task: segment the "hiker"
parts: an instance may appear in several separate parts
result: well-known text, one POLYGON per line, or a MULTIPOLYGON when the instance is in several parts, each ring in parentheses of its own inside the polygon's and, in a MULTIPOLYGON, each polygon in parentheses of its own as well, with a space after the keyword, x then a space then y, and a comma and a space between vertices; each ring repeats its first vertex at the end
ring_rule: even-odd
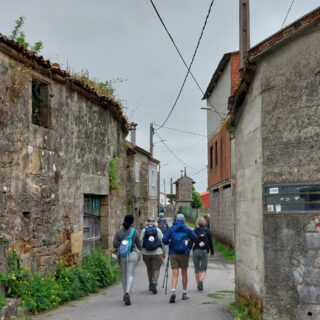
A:
POLYGON ((197 288, 199 291, 203 291, 203 284, 206 273, 208 261, 208 254, 214 255, 214 251, 211 232, 206 226, 206 221, 204 217, 199 217, 196 221, 197 226, 194 230, 197 236, 197 238, 193 246, 193 260, 195 272, 195 276, 197 284, 197 288))
POLYGON ((176 217, 175 221, 173 224, 164 235, 163 242, 165 245, 169 244, 169 253, 172 272, 172 287, 171 292, 170 303, 175 303, 176 295, 176 290, 179 274, 179 269, 181 269, 182 279, 182 285, 183 289, 182 300, 188 300, 189 298, 187 295, 187 288, 188 276, 187 272, 189 260, 190 250, 194 242, 197 238, 195 233, 184 224, 185 219, 183 214, 179 213, 176 217))
POLYGON ((210 218, 208 214, 207 213, 204 217, 206 223, 206 227, 210 230, 211 230, 210 227, 210 218))
POLYGON ((157 222, 158 223, 158 227, 161 231, 163 235, 169 228, 168 222, 167 221, 164 217, 164 212, 160 212, 159 214, 159 218, 157 222))
POLYGON ((123 299, 126 305, 131 305, 130 293, 132 289, 135 269, 137 264, 140 260, 141 243, 137 231, 132 226, 134 219, 134 215, 127 215, 124 217, 124 221, 121 228, 116 232, 113 242, 113 246, 117 251, 118 262, 119 262, 122 274, 122 282, 124 294, 123 299))
POLYGON ((143 260, 147 268, 148 279, 149 283, 149 289, 153 294, 157 294, 157 288, 158 280, 160 272, 161 265, 162 265, 166 255, 165 247, 162 242, 163 235, 160 229, 156 226, 156 222, 153 218, 149 218, 146 224, 146 227, 141 231, 142 250, 143 260))

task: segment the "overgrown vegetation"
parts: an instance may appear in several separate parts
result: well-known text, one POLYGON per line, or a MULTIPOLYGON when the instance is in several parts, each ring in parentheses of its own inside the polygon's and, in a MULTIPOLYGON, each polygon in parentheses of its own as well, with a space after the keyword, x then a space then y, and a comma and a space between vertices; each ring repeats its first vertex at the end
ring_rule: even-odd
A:
POLYGON ((235 263, 235 253, 234 249, 233 249, 229 246, 217 240, 214 241, 214 246, 215 250, 219 252, 227 261, 235 263))
POLYGON ((109 169, 108 171, 109 175, 109 179, 111 188, 117 191, 121 190, 120 189, 120 182, 119 169, 119 165, 120 159, 119 157, 115 157, 109 161, 109 169))
POLYGON ((225 117, 221 120, 221 126, 230 133, 232 133, 234 129, 233 125, 232 124, 231 116, 229 115, 225 117))
POLYGON ((38 54, 39 54, 43 47, 43 43, 40 40, 36 42, 32 45, 31 46, 29 42, 27 42, 25 32, 21 30, 25 22, 25 16, 20 16, 15 22, 15 26, 11 32, 10 39, 15 41, 25 48, 25 49, 29 49, 33 51, 38 54))
POLYGON ((234 316, 234 320, 262 320, 262 306, 260 302, 252 296, 240 294, 239 296, 238 294, 238 302, 232 302, 229 306, 229 310, 232 314, 234 316))
POLYGON ((20 298, 23 307, 34 313, 52 309, 63 303, 73 300, 78 299, 91 293, 99 291, 100 289, 111 285, 120 279, 120 270, 114 259, 106 255, 100 250, 94 250, 84 258, 82 263, 75 266, 69 267, 62 262, 58 264, 56 272, 44 274, 38 271, 32 271, 22 268, 20 260, 15 251, 11 251, 7 260, 9 270, 7 274, 0 273, 0 280, 4 285, 8 297, 20 298))
POLYGON ((0 295, 0 310, 5 306, 6 302, 5 296, 1 294, 0 295))
POLYGON ((94 89, 98 94, 102 96, 115 98, 115 90, 112 85, 111 81, 99 81, 98 79, 94 78, 90 78, 88 70, 82 70, 80 73, 72 72, 72 78, 76 79, 82 82, 88 86, 94 89))

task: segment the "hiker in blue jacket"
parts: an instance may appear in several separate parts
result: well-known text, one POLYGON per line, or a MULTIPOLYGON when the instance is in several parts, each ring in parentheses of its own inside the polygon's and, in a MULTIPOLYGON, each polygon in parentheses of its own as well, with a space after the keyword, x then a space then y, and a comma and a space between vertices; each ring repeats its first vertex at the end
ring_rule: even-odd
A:
POLYGON ((179 269, 181 269, 182 279, 182 285, 183 289, 182 300, 188 300, 189 298, 187 295, 187 288, 188 276, 187 272, 189 260, 190 250, 197 237, 195 233, 185 225, 185 219, 183 214, 179 213, 176 218, 172 225, 164 235, 163 242, 165 245, 169 244, 169 253, 172 272, 172 287, 171 292, 170 303, 175 303, 176 295, 176 290, 179 274, 179 269))

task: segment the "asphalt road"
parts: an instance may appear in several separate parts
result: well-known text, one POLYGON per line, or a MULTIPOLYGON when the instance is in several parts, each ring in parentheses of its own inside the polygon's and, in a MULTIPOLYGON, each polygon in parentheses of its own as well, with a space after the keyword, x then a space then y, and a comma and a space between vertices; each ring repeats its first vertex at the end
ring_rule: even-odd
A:
POLYGON ((200 293, 196 291, 193 264, 190 259, 188 294, 190 299, 186 301, 182 301, 181 278, 177 290, 177 299, 175 304, 169 304, 170 290, 170 277, 168 284, 168 293, 166 296, 162 287, 165 265, 161 269, 160 282, 158 286, 158 294, 154 295, 147 291, 147 279, 146 268, 142 260, 137 267, 135 275, 135 282, 131 296, 132 306, 125 306, 122 300, 123 295, 121 283, 79 301, 69 303, 52 312, 35 316, 33 320, 86 320, 90 319, 97 320, 119 320, 123 319, 138 320, 192 320, 196 319, 203 320, 232 320, 231 316, 225 309, 228 304, 233 300, 234 280, 234 265, 225 262, 222 256, 210 257, 207 274, 204 284, 204 291, 200 293))

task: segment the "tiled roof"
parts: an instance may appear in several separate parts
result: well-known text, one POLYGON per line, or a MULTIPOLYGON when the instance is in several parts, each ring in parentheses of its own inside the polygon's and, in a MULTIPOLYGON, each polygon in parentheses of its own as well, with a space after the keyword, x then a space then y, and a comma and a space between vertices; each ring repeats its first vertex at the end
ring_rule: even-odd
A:
POLYGON ((43 68, 42 72, 48 72, 52 77, 56 76, 63 79, 63 80, 73 84, 77 89, 83 90, 99 103, 102 106, 108 108, 113 115, 119 122, 124 131, 128 132, 129 125, 126 117, 123 112, 121 104, 112 98, 110 97, 100 95, 97 91, 80 80, 75 78, 70 74, 66 71, 61 69, 58 64, 52 63, 48 60, 44 59, 43 56, 38 56, 34 51, 28 50, 16 42, 1 34, 0 35, 0 50, 4 52, 9 55, 15 59, 19 58, 20 62, 26 64, 28 63, 35 64, 43 68))

